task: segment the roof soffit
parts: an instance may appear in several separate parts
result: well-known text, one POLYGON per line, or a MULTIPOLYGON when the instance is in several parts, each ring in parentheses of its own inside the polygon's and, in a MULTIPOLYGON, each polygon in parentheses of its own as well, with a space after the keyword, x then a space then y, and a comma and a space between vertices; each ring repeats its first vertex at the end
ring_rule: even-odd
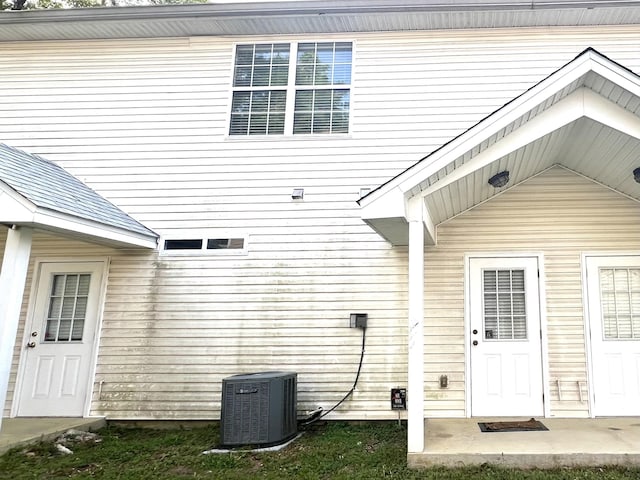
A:
POLYGON ((633 0, 495 0, 488 2, 476 0, 348 0, 312 0, 304 2, 286 2, 218 3, 198 5, 177 5, 83 9, 66 9, 51 11, 0 12, 0 41, 75 40, 117 38, 139 38, 232 35, 266 35, 397 31, 454 29, 599 25, 627 25, 640 23, 640 2, 633 0))

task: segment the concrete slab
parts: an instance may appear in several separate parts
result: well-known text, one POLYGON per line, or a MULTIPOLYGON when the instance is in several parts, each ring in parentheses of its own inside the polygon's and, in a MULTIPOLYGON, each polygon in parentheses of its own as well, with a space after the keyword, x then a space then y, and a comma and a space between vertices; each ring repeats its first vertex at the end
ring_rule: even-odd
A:
MULTIPOLYGON (((494 421, 499 419, 427 419, 425 425, 425 452, 408 454, 408 462, 410 467, 479 465, 484 463, 522 468, 550 468, 566 466, 640 465, 640 417, 621 418, 573 419, 548 418, 541 420, 549 431, 503 432, 481 432, 477 422, 494 421)), ((503 421, 528 419, 501 419, 503 421)))
POLYGON ((14 447, 31 443, 35 443, 42 440, 49 440, 70 429, 87 430, 94 431, 105 426, 106 422, 103 417, 75 418, 58 417, 52 418, 3 418, 0 433, 0 454, 1 454, 14 447))

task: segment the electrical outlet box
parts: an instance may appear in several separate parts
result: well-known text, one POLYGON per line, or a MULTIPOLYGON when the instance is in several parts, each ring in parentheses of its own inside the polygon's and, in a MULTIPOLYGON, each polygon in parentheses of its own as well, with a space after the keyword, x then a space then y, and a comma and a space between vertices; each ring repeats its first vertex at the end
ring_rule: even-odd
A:
POLYGON ((363 328, 363 329, 367 327, 367 323, 368 315, 367 313, 350 313, 350 327, 353 328, 363 328))
POLYGON ((406 399, 406 388, 391 388, 391 410, 406 410, 407 406, 406 399))

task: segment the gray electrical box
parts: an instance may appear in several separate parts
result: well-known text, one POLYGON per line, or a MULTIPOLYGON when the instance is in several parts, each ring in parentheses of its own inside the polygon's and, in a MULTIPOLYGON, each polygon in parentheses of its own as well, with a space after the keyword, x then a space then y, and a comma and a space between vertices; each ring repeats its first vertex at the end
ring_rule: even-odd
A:
POLYGON ((350 313, 350 327, 353 328, 363 328, 363 329, 367 327, 368 313, 350 313))

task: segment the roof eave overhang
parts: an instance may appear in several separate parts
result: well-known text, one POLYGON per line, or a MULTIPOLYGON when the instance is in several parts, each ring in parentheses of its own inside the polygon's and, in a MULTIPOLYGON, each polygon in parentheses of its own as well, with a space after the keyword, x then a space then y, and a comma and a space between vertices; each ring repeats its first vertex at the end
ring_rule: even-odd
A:
POLYGON ((489 3, 479 0, 345 0, 313 0, 306 2, 267 2, 129 7, 19 11, 0 12, 0 41, 119 38, 184 37, 210 35, 296 34, 380 31, 429 30, 460 28, 485 28, 594 25, 606 22, 610 24, 633 24, 640 16, 640 0, 588 0, 494 0, 489 3), (361 22, 355 18, 369 20, 361 22))
POLYGON ((108 225, 44 208, 38 206, 16 193, 0 185, 0 224, 24 226, 82 239, 95 243, 118 248, 135 248, 156 249, 158 236, 150 231, 148 235, 108 225))
MULTIPOLYGON (((395 245, 405 245, 408 241, 408 229, 403 227, 401 232, 392 232, 391 228, 399 228, 409 217, 408 203, 419 201, 424 202, 427 197, 455 182, 498 160, 507 154, 539 138, 548 132, 583 117, 590 118, 640 140, 640 118, 627 111, 601 96, 583 87, 554 104, 541 114, 528 121, 502 140, 479 152, 467 163, 454 169, 443 178, 430 185, 426 185, 427 179, 507 126, 511 125, 535 107, 547 101, 587 73, 594 72, 615 85, 620 86, 640 100, 640 80, 637 75, 594 51, 589 49, 535 86, 483 120, 456 138, 365 197, 360 200, 362 219, 383 237, 395 245)), ((425 211, 425 226, 428 226, 429 212, 425 211)))

